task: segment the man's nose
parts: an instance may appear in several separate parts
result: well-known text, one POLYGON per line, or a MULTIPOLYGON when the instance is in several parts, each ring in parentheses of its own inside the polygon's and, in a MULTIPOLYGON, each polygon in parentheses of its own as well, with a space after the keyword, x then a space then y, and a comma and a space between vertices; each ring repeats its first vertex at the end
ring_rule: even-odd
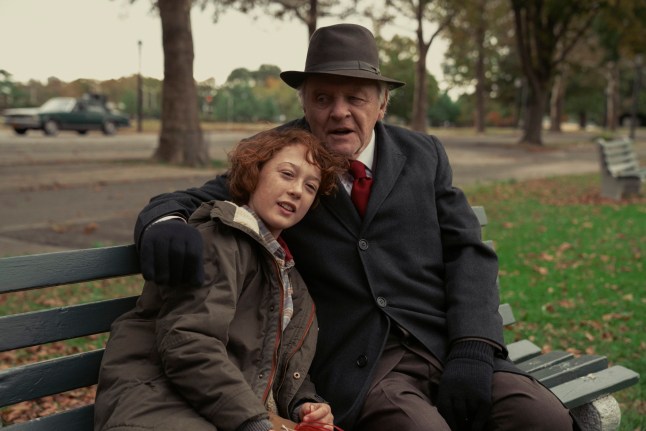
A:
POLYGON ((349 115, 350 111, 349 110, 349 104, 345 100, 341 99, 336 99, 332 105, 331 116, 335 118, 343 118, 349 115))

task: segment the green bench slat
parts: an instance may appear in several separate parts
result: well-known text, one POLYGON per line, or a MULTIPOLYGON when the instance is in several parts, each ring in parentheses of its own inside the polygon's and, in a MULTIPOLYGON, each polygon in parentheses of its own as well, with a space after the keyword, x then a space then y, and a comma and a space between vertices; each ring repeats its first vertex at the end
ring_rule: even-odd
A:
POLYGON ((135 274, 140 272, 137 252, 134 245, 127 245, 93 249, 78 250, 32 255, 11 257, 0 259, 0 293, 24 290, 39 287, 53 286, 127 275, 135 274))
POLYGON ((88 405, 45 417, 35 419, 29 422, 12 425, 0 428, 4 431, 86 431, 93 429, 94 405, 88 405))
POLYGON ((573 358, 573 354, 567 352, 556 350, 558 351, 552 351, 529 359, 525 361, 515 363, 517 367, 526 372, 531 374, 537 371, 573 358))
POLYGON ((488 222, 488 221, 484 207, 480 206, 473 206, 472 209, 474 212, 480 223, 481 227, 487 226, 488 222))
POLYGON ((4 351, 57 341, 109 331, 112 321, 120 315, 134 307, 137 297, 131 297, 121 298, 58 308, 0 317, 0 351, 4 351))
POLYGON ((100 349, 30 364, 24 365, 9 369, 0 371, 0 406, 12 405, 17 403, 96 384, 98 379, 98 375, 101 359, 103 355, 103 349, 100 349))
POLYGON ((618 173, 617 176, 621 178, 638 178, 642 180, 643 181, 646 177, 646 169, 639 169, 641 170, 633 171, 626 171, 618 173))
POLYGON ((503 322, 503 326, 508 326, 514 324, 516 321, 511 307, 510 304, 504 303, 505 304, 500 304, 499 309, 499 314, 501 315, 503 322))
POLYGON ((583 355, 537 371, 532 373, 532 376, 538 380, 544 385, 549 388, 559 385, 579 377, 582 377, 591 373, 601 371, 608 367, 608 361, 606 357, 595 355, 583 355))
POLYGON ((541 349, 530 341, 528 340, 519 340, 521 341, 514 342, 507 345, 510 360, 515 363, 522 362, 537 356, 541 354, 541 349))
POLYGON ((640 168, 639 161, 633 148, 632 142, 627 139, 621 139, 613 141, 606 141, 601 138, 598 142, 601 149, 602 155, 602 161, 607 170, 613 177, 620 178, 639 178, 643 181, 646 177, 646 169, 640 168))
POLYGON ((639 374, 622 366, 617 365, 598 372, 587 375, 551 388, 552 392, 569 408, 574 408, 594 400, 606 394, 614 392, 628 387, 635 384, 639 381, 639 374))

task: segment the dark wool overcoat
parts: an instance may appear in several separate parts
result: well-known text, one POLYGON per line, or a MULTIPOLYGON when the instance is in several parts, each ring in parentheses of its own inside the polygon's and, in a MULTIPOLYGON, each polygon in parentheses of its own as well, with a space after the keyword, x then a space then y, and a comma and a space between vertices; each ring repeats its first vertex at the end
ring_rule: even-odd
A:
MULTIPOLYGON (((440 361, 444 361, 451 343, 461 338, 476 337, 504 346, 496 280, 498 268, 496 254, 482 242, 479 223, 463 193, 452 185, 452 172, 443 146, 436 137, 377 122, 375 127, 376 139, 374 180, 366 214, 363 220, 358 215, 349 196, 342 188, 334 196, 322 197, 319 205, 311 210, 301 223, 283 233, 317 306, 320 329, 316 355, 310 373, 320 395, 331 403, 337 424, 346 429, 351 429, 362 406, 362 401, 392 325, 398 324, 420 340, 440 361)), ((225 197, 226 181, 219 177, 199 188, 155 197, 139 217, 135 234, 137 240, 145 226, 162 215, 176 213, 186 216, 202 201, 225 197)), ((519 371, 508 361, 503 347, 495 361, 496 370, 519 371)), ((284 125, 308 128, 307 123, 302 119, 284 125)))

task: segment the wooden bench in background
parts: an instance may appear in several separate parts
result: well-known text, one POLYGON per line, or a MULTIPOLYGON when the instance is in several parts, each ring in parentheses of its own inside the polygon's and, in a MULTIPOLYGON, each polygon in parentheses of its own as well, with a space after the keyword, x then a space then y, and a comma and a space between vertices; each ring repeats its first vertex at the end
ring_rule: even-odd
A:
MULTIPOLYGON (((577 416, 588 430, 613 431, 619 426, 620 412, 612 393, 637 383, 639 379, 638 374, 621 366, 608 367, 608 361, 604 356, 586 355, 576 357, 564 351, 541 352, 540 348, 527 340, 512 343, 508 346, 511 358, 519 367, 533 375, 556 394, 577 416)), ((43 293, 53 286, 138 274, 139 270, 138 256, 133 245, 128 245, 4 258, 0 259, 0 294, 7 294, 10 301, 13 293, 30 289, 42 289, 43 293)), ((109 331, 111 322, 134 305, 137 298, 134 296, 48 309, 0 317, 0 353, 109 331)), ((15 404, 94 385, 97 381, 103 349, 99 349, 23 365, 12 365, 0 371, 0 407, 11 406, 15 404)), ((2 430, 19 431, 91 431, 93 427, 93 406, 91 404, 22 423, 7 426, 2 430)), ((506 303, 499 308, 506 326, 512 324, 514 319, 511 307, 506 303)), ((481 206, 475 209, 482 225, 486 225, 486 216, 481 206)))
POLYGON ((620 200, 622 197, 639 194, 641 185, 646 179, 646 167, 640 167, 638 158, 634 150, 632 141, 626 138, 608 141, 600 138, 597 142, 599 150, 601 177, 601 196, 616 200, 620 200))

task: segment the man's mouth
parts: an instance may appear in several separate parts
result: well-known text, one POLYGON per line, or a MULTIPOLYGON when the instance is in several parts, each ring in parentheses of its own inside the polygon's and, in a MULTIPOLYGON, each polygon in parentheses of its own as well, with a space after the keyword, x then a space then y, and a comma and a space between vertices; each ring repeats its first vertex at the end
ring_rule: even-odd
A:
POLYGON ((294 212, 296 211, 296 207, 293 205, 289 203, 285 202, 279 202, 278 205, 282 208, 290 212, 294 212))
POLYGON ((339 128, 331 131, 330 134, 341 136, 343 136, 349 134, 353 132, 351 129, 345 128, 339 128))

